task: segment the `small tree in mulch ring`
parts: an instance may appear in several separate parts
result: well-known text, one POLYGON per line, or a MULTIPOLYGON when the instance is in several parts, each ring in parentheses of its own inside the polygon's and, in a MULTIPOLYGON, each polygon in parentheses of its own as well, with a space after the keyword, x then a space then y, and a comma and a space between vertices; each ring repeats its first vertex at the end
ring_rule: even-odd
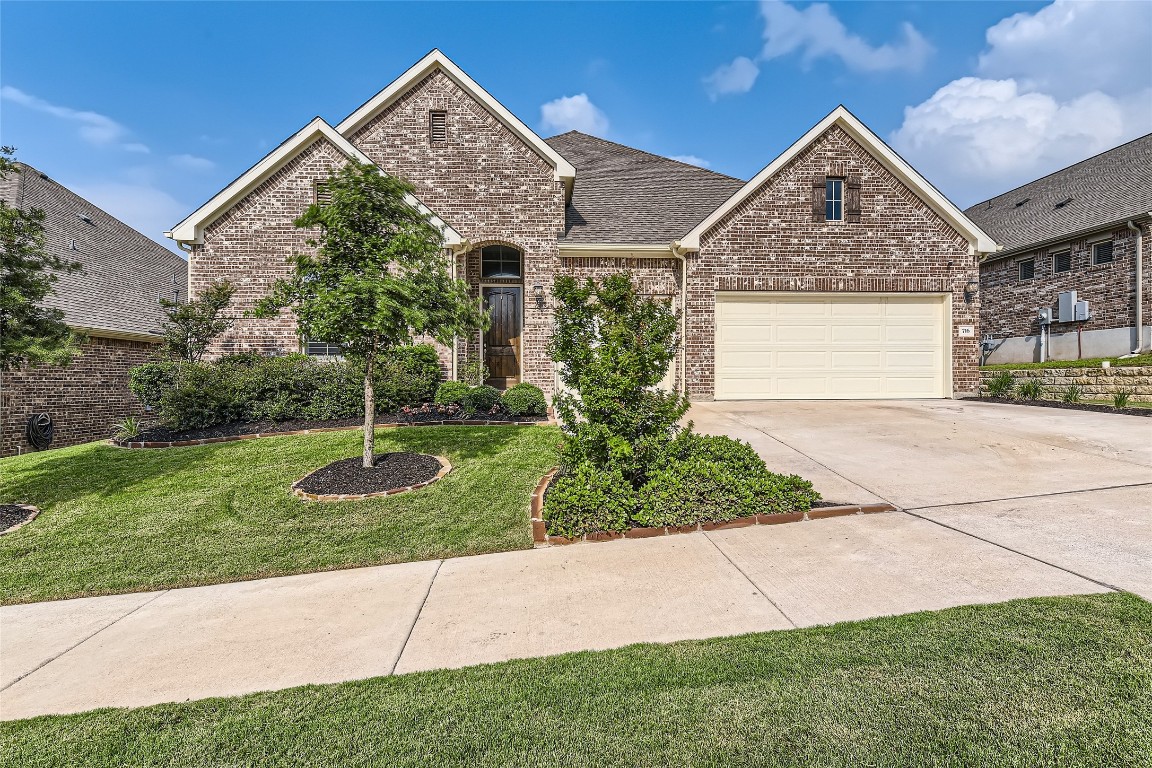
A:
POLYGON ((364 364, 364 428, 363 467, 374 466, 374 411, 373 372, 378 359, 391 349, 412 344, 415 335, 428 335, 443 343, 485 326, 487 319, 478 300, 470 297, 466 282, 450 277, 449 262, 443 250, 443 234, 411 203, 413 188, 401 179, 384 175, 375 165, 351 162, 328 178, 329 201, 312 204, 294 224, 299 228, 318 229, 317 236, 307 243, 317 250, 292 256, 292 275, 275 283, 270 294, 258 303, 252 314, 258 317, 271 317, 287 306, 295 313, 301 336, 338 345, 346 356, 364 364))

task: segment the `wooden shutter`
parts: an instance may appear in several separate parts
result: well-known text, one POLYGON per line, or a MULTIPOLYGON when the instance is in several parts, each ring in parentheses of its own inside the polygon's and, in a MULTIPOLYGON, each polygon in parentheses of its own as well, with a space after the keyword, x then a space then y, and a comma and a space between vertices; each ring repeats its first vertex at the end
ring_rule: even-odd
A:
POLYGON ((846 186, 847 188, 845 206, 845 218, 848 223, 859 223, 861 215, 861 180, 859 175, 848 175, 846 186))
POLYGON ((814 177, 812 185, 812 213, 814 222, 826 222, 826 195, 827 177, 823 175, 814 177))

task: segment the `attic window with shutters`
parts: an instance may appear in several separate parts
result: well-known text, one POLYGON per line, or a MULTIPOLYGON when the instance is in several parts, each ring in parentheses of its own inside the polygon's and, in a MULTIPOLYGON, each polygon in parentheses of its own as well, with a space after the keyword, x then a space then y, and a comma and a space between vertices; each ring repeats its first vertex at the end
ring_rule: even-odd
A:
POLYGON ((317 205, 324 206, 331 204, 331 192, 329 188, 329 182, 326 180, 314 180, 314 201, 317 205))
POLYGON ((430 142, 433 144, 443 144, 447 143, 447 115, 446 111, 434 110, 429 112, 429 118, 430 142))
POLYGON ((1093 245, 1093 264, 1103 264, 1113 262, 1113 240, 1099 241, 1093 245))
POLYGON ((1053 272, 1056 273, 1071 271, 1072 267, 1071 250, 1068 250, 1053 254, 1053 272))
POLYGON ((841 178, 827 178, 825 184, 825 221, 844 221, 844 192, 845 180, 841 178))

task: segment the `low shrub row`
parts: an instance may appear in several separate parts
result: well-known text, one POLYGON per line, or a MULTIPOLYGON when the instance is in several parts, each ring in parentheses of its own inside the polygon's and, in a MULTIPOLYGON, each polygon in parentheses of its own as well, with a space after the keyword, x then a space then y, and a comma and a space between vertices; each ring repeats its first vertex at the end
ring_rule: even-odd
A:
POLYGON ((678 435, 638 489, 615 467, 601 469, 588 461, 560 470, 549 489, 543 510, 549 534, 571 537, 603 531, 621 531, 633 527, 683 526, 703 522, 720 522, 758 514, 807 511, 820 497, 810 482, 797 476, 772 473, 750 445, 727 437, 701 435, 687 430, 678 435))
MULTIPOLYGON (((364 379, 362 366, 348 361, 321 362, 301 354, 269 358, 257 354, 237 354, 206 363, 175 361, 149 363, 132 370, 130 388, 140 401, 158 415, 161 425, 176 431, 209 427, 234 422, 343 419, 363 415, 364 379)), ((378 362, 374 380, 377 412, 385 413, 432 398, 441 377, 437 352, 429 345, 418 345, 396 349, 378 362)))
MULTIPOLYGON (((991 397, 1022 400, 1023 401, 1044 399, 1048 393, 1038 379, 1028 377, 1019 382, 1009 371, 1004 371, 989 379, 984 386, 985 393, 991 397)), ((1057 389, 1052 392, 1063 402, 1071 404, 1081 403, 1084 399, 1083 389, 1077 384, 1072 384, 1061 389, 1057 389)), ((1128 407, 1134 391, 1125 389, 1113 393, 1111 397, 1113 407, 1120 409, 1128 407)))
POLYGON ((435 404, 458 406, 464 414, 504 412, 513 417, 528 416, 544 416, 547 411, 547 402, 543 393, 539 388, 527 383, 516 384, 503 393, 493 387, 486 385, 471 386, 461 381, 446 381, 440 385, 435 394, 435 404))

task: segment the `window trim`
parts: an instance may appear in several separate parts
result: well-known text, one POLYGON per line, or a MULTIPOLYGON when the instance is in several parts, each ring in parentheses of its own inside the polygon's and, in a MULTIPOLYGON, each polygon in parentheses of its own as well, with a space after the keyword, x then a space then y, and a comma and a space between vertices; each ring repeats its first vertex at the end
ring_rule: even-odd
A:
POLYGON ((1098 265, 1111 264, 1115 261, 1114 246, 1114 240, 1110 238, 1098 241, 1091 244, 1092 254, 1092 265, 1098 265), (1108 245, 1108 256, 1107 260, 1101 261, 1098 254, 1099 248, 1104 245, 1108 245))
POLYGON ((1026 259, 1017 260, 1017 277, 1018 281, 1023 281, 1035 279, 1035 257, 1031 257, 1026 259), (1031 273, 1027 278, 1023 274, 1023 269, 1025 264, 1029 265, 1031 273))
POLYGON ((845 198, 846 178, 829 176, 825 180, 825 221, 841 222, 845 221, 845 198), (828 214, 837 212, 838 207, 838 216, 828 214), (838 196, 833 196, 832 192, 838 192, 838 196))
POLYGON ((1051 254, 1052 274, 1061 274, 1073 271, 1072 249, 1071 248, 1053 252, 1051 254), (1068 265, 1067 269, 1057 269, 1059 258, 1067 256, 1068 265))
POLYGON ((522 250, 516 247, 502 243, 491 243, 480 248, 480 280, 524 280, 524 254, 522 250), (511 274, 502 270, 508 261, 503 254, 499 258, 500 271, 489 275, 485 271, 485 251, 496 248, 505 249, 516 254, 517 274, 511 274))

